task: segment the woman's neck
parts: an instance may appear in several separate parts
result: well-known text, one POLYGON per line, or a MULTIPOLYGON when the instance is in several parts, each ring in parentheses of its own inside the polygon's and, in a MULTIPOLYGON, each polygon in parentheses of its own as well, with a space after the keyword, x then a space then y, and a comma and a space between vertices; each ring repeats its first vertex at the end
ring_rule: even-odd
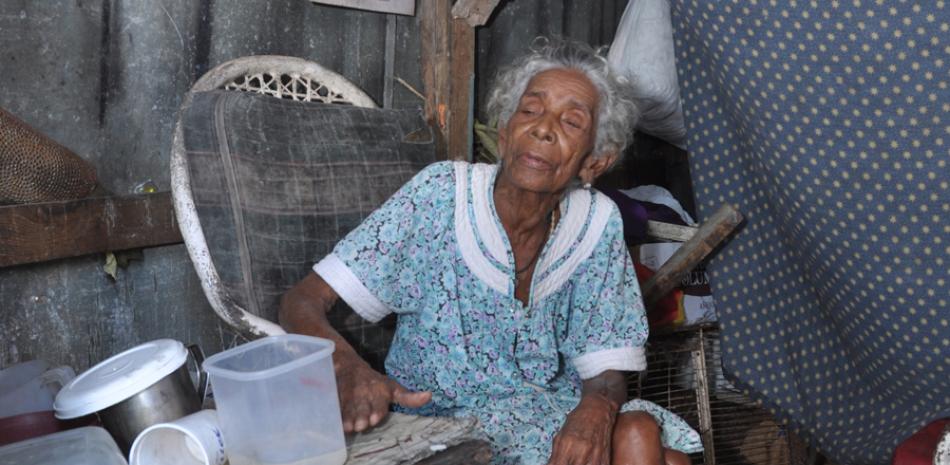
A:
POLYGON ((525 241, 539 233, 545 233, 550 225, 553 210, 557 207, 563 195, 562 193, 541 193, 524 190, 507 182, 500 176, 496 180, 494 188, 493 197, 495 208, 500 220, 512 243, 525 241))

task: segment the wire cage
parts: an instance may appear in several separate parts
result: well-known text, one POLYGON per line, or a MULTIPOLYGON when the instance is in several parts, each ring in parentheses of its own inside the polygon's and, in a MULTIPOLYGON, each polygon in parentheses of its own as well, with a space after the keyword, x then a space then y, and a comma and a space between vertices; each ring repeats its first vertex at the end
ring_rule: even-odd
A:
POLYGON ((652 336, 648 348, 648 369, 632 382, 630 395, 651 401, 679 415, 699 431, 705 451, 690 456, 694 465, 740 465, 744 464, 785 465, 803 465, 810 462, 805 445, 782 424, 728 381, 723 374, 718 329, 712 326, 652 336))

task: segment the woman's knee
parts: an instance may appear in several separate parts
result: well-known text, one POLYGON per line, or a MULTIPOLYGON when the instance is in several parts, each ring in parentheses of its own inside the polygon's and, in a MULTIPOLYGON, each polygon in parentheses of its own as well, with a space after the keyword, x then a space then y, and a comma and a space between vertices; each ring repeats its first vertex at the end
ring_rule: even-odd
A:
POLYGON ((617 416, 617 423, 614 429, 614 437, 619 436, 628 440, 634 440, 638 442, 655 442, 660 440, 660 426, 650 413, 643 412, 624 412, 617 416))
POLYGON ((612 465, 659 465, 663 463, 663 449, 660 436, 660 427, 652 416, 644 412, 626 412, 618 415, 614 430, 612 448, 612 465))
POLYGON ((664 457, 665 465, 691 465, 691 460, 688 455, 682 452, 670 449, 665 449, 664 453, 664 457))
POLYGON ((618 417, 614 431, 614 441, 631 442, 642 444, 659 444, 660 440, 661 432, 660 428, 653 416, 648 413, 639 411, 621 413, 618 417))

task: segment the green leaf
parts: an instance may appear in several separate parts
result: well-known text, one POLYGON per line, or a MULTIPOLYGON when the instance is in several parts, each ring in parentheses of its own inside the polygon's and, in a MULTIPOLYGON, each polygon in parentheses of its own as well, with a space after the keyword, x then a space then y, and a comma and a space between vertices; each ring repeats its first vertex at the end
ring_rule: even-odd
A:
POLYGON ((117 261, 115 255, 111 252, 106 252, 106 259, 103 270, 104 268, 105 273, 111 277, 113 281, 117 280, 117 261))

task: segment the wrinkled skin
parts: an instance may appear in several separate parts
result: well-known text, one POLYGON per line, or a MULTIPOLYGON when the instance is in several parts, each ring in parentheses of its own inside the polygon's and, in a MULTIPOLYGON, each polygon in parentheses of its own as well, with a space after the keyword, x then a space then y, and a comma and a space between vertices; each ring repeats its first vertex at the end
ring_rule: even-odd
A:
POLYGON ((404 407, 415 408, 421 407, 431 400, 431 392, 411 392, 390 378, 376 371, 360 360, 343 365, 351 368, 337 370, 337 382, 340 387, 339 393, 344 432, 360 432, 377 425, 387 416, 391 404, 397 404, 404 407))
POLYGON ((572 465, 576 464, 607 465, 611 463, 611 440, 619 406, 603 396, 594 394, 583 395, 581 402, 568 416, 554 441, 549 465, 572 465))

